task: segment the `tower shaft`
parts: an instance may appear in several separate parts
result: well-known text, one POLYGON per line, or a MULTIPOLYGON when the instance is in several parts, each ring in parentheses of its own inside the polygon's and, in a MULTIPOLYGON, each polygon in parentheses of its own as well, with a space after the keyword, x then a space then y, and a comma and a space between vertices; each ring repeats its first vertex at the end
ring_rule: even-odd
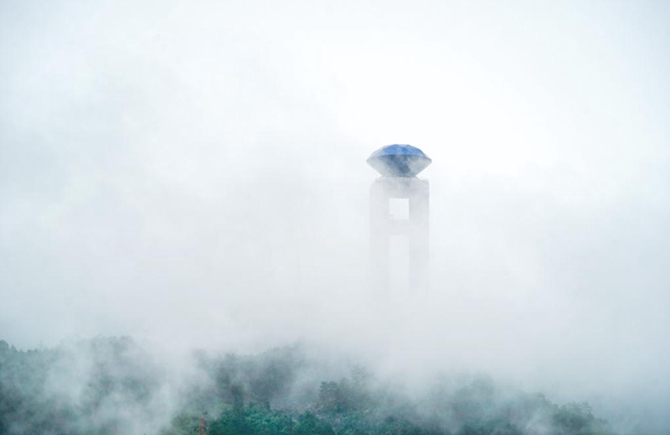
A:
POLYGON ((371 261, 375 285, 381 290, 386 291, 390 290, 390 237, 396 235, 408 237, 409 255, 409 281, 411 291, 425 290, 428 286, 429 252, 429 184, 427 180, 421 180, 415 177, 381 177, 372 184, 370 192, 370 213, 371 261), (409 213, 407 219, 397 220, 390 216, 389 202, 391 198, 403 198, 408 200, 409 213))

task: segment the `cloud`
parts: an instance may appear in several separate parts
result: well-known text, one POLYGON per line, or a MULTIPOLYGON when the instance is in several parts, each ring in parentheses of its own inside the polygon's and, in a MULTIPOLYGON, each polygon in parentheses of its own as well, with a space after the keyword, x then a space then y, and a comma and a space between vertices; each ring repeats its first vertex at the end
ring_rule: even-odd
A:
POLYGON ((557 7, 520 4, 513 6, 428 2, 409 7, 398 2, 327 5, 247 3, 242 5, 145 1, 80 5, 58 2, 37 6, 9 2, 3 5, 0 120, 0 327, 6 340, 28 348, 74 335, 127 334, 197 346, 261 347, 305 338, 373 354, 391 366, 472 366, 579 394, 624 396, 633 390, 667 396, 666 372, 668 322, 665 317, 668 198, 667 106, 667 36, 662 5, 591 4, 557 7), (415 144, 435 161, 425 174, 431 181, 432 294, 400 303, 382 300, 368 292, 367 188, 376 175, 363 161, 375 148, 392 142, 415 144))

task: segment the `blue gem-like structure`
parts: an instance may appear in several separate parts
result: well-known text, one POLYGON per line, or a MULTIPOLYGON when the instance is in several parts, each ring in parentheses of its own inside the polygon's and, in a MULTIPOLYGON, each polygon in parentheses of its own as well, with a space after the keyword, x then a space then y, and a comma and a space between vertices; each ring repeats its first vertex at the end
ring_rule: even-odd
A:
POLYGON ((432 163, 432 160, 418 148, 408 145, 395 144, 382 147, 377 150, 367 159, 367 163, 383 176, 388 177, 415 177, 428 166, 432 163))

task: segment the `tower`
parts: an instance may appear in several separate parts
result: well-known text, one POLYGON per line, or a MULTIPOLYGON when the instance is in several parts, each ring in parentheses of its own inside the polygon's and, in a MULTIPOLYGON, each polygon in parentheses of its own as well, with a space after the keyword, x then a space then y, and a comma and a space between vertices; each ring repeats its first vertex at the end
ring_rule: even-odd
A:
POLYGON ((427 180, 417 178, 418 174, 433 161, 419 149, 410 145, 390 145, 378 149, 367 159, 367 163, 382 175, 371 184, 370 195, 370 218, 371 260, 373 277, 376 287, 383 291, 388 291, 390 287, 390 237, 396 235, 407 237, 409 250, 409 261, 408 268, 410 291, 425 290, 428 285, 429 243, 429 184, 427 180), (407 200, 408 213, 406 219, 397 220, 390 216, 389 201, 395 198, 407 200))

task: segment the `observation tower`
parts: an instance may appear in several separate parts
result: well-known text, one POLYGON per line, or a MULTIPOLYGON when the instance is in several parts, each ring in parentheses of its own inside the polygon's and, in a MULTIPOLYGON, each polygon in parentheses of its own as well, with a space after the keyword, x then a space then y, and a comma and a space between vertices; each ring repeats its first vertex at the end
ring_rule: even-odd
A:
POLYGON ((428 288, 429 246, 429 180, 420 179, 416 176, 433 162, 421 149, 408 145, 395 145, 385 146, 372 153, 366 162, 382 175, 372 183, 370 190, 370 227, 371 261, 374 283, 379 290, 388 292, 390 288, 390 236, 402 236, 408 238, 409 256, 408 272, 410 291, 423 291, 428 288), (405 218, 399 219, 390 215, 389 202, 394 199, 406 204, 408 211, 405 218))

